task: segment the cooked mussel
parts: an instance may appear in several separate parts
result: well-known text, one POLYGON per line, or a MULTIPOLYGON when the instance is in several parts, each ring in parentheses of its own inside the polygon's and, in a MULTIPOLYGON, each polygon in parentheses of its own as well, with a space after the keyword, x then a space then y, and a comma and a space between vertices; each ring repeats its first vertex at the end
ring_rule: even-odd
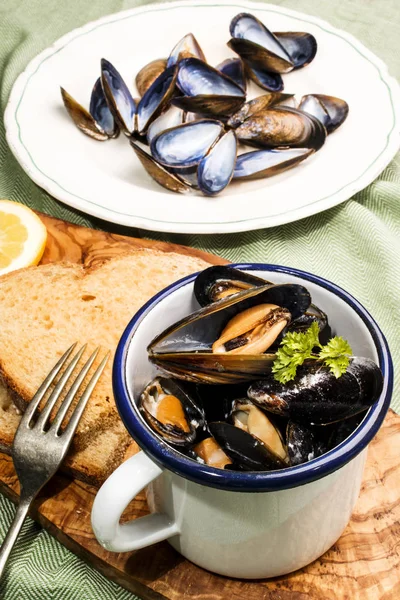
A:
POLYGON ((148 384, 140 395, 139 408, 148 424, 166 441, 176 446, 186 446, 194 442, 197 430, 201 430, 205 425, 204 415, 201 409, 178 382, 167 378, 157 377, 148 384))
POLYGON ((195 281, 194 286, 194 294, 201 307, 203 307, 236 293, 255 287, 264 286, 269 283, 273 285, 272 283, 243 271, 227 266, 212 266, 200 272, 195 281))
POLYGON ((261 440, 271 452, 279 457, 283 461, 288 462, 288 451, 279 430, 271 421, 266 414, 253 404, 246 399, 240 399, 235 401, 233 407, 231 415, 232 424, 247 432, 261 440))
POLYGON ((209 437, 196 444, 192 449, 197 459, 199 459, 209 466, 223 469, 227 465, 231 465, 232 461, 222 449, 213 437, 209 437))
POLYGON ((284 106, 279 107, 274 107, 258 112, 247 119, 234 130, 239 140, 247 144, 254 145, 262 148, 289 147, 312 148, 316 150, 320 149, 324 143, 326 138, 326 132, 325 128, 319 120, 312 116, 297 109, 284 106))
POLYGON ((250 380, 270 370, 275 354, 262 354, 273 342, 291 318, 296 318, 305 312, 310 305, 311 299, 308 291, 302 286, 291 284, 283 284, 249 289, 221 300, 203 308, 169 327, 152 341, 148 348, 150 360, 168 372, 179 378, 194 382, 225 383, 250 380))
POLYGON ((263 379, 250 385, 247 396, 258 406, 263 409, 289 418, 300 423, 322 425, 333 423, 351 417, 356 414, 366 410, 377 400, 382 390, 383 378, 380 368, 369 358, 352 357, 346 372, 338 379, 331 373, 329 369, 317 361, 305 364, 300 368, 297 377, 286 384, 282 384, 275 380, 272 374, 263 379))
POLYGON ((294 96, 291 94, 286 94, 278 92, 276 93, 271 92, 271 93, 264 94, 244 103, 239 110, 228 119, 227 125, 234 128, 239 126, 247 119, 258 113, 263 111, 270 107, 284 103, 294 96))
POLYGON ((287 463, 276 454, 259 438, 238 427, 225 422, 215 422, 209 424, 208 428, 210 432, 224 452, 232 461, 235 466, 241 470, 252 471, 261 471, 281 469, 287 467, 287 463))

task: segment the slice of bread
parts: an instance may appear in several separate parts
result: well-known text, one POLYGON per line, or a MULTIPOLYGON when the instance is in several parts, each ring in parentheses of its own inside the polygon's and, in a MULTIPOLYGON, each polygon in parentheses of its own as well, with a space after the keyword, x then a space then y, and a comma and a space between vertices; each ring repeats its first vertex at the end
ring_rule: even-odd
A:
POLYGON ((122 426, 113 400, 111 377, 113 356, 121 334, 136 311, 154 294, 180 278, 209 266, 205 261, 185 255, 142 249, 115 256, 106 262, 88 267, 70 263, 55 263, 22 269, 0 277, 0 374, 11 392, 19 409, 23 410, 55 362, 72 343, 88 344, 85 359, 96 346, 101 345, 100 360, 106 350, 111 350, 112 355, 102 376, 94 391, 79 425, 74 440, 75 463, 70 465, 70 471, 79 478, 100 480, 105 478, 97 472, 94 476, 95 455, 107 452, 108 467, 103 459, 102 473, 112 470, 127 448, 129 439, 124 429, 125 441, 118 437, 122 426), (121 449, 121 456, 113 459, 111 455, 117 456, 115 445, 121 449))

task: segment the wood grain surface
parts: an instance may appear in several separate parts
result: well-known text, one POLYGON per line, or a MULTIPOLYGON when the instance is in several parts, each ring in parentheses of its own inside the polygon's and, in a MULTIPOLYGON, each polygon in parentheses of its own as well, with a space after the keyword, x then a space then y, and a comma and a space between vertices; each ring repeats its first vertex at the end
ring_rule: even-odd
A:
MULTIPOLYGON (((165 542, 135 552, 118 554, 108 552, 98 544, 93 535, 90 523, 90 513, 96 489, 86 484, 57 475, 44 489, 32 507, 31 516, 67 547, 107 576, 146 600, 373 600, 400 600, 400 417, 390 410, 381 429, 371 443, 360 496, 350 522, 340 540, 324 555, 306 568, 286 576, 262 581, 245 581, 233 580, 204 571, 183 558, 165 542)), ((163 251, 181 252, 197 256, 215 264, 226 262, 214 256, 180 246, 113 235, 76 226, 43 216, 49 232, 49 238, 43 261, 68 260, 87 263, 99 260, 132 246, 143 247, 155 247, 163 251)), ((14 502, 18 500, 19 486, 10 456, 0 453, 0 491, 14 502)), ((141 494, 130 505, 125 514, 126 520, 146 515, 147 511, 145 497, 141 494)))

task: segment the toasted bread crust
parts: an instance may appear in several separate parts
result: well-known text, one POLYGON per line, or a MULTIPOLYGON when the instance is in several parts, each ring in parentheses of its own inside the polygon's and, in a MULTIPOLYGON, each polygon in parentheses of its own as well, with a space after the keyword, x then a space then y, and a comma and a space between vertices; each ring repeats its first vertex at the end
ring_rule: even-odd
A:
MULTIPOLYGON (((178 279, 209 266, 206 262, 189 256, 146 249, 135 249, 105 260, 95 262, 88 266, 71 263, 54 263, 22 269, 0 277, 0 309, 2 325, 0 329, 0 375, 12 395, 14 404, 23 411, 50 369, 68 346, 77 341, 82 344, 88 341, 88 349, 84 356, 85 360, 97 345, 101 346, 101 358, 108 349, 112 356, 89 402, 75 436, 71 453, 63 468, 77 478, 98 485, 119 465, 127 449, 133 454, 137 449, 122 426, 113 398, 111 376, 113 358, 117 344, 126 326, 134 314, 151 296, 178 279), (103 450, 96 453, 95 446, 103 450)), ((0 446, 3 431, 0 414, 0 446)))

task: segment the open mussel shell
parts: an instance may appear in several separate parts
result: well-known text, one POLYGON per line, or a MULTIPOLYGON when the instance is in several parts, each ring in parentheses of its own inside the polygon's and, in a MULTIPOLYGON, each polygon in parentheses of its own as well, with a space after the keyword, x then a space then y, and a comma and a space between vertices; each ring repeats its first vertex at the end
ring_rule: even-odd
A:
POLYGON ((239 140, 247 144, 253 145, 264 148, 285 147, 294 147, 320 149, 325 142, 326 136, 326 129, 319 120, 312 116, 297 109, 284 106, 280 107, 273 107, 257 113, 242 123, 235 131, 239 140))
POLYGON ((230 78, 201 60, 194 58, 183 59, 179 64, 177 80, 177 84, 180 90, 187 96, 210 95, 217 95, 236 96, 244 98, 244 90, 230 78))
POLYGON ((249 78, 258 86, 265 90, 272 92, 281 92, 284 88, 284 83, 282 78, 280 74, 271 72, 259 67, 247 65, 246 68, 246 73, 249 78))
POLYGON ((269 449, 261 440, 244 430, 225 422, 215 422, 208 425, 209 431, 216 440, 218 444, 240 470, 253 471, 261 471, 281 469, 287 467, 287 463, 269 449))
POLYGON ((263 380, 251 384, 248 391, 248 397, 257 405, 264 409, 289 418, 300 423, 320 425, 324 425, 345 419, 366 410, 376 402, 382 390, 383 382, 383 376, 378 366, 370 359, 358 357, 353 357, 346 372, 337 379, 327 368, 317 361, 306 364, 299 368, 298 374, 295 379, 283 385, 277 381, 270 375, 263 380))
POLYGON ((147 130, 150 124, 158 117, 169 102, 175 91, 175 85, 177 73, 177 67, 172 67, 162 72, 147 90, 141 99, 137 108, 137 127, 139 135, 143 135, 147 130))
POLYGON ((224 134, 207 154, 200 162, 198 168, 197 177, 199 188, 205 195, 212 196, 221 192, 230 182, 232 178, 235 166, 237 153, 237 140, 234 131, 231 130, 224 134))
POLYGON ((190 186, 176 175, 167 170, 164 166, 160 164, 150 155, 143 150, 137 143, 130 139, 130 143, 136 155, 147 172, 158 184, 172 192, 184 194, 189 192, 190 186))
POLYGON ((277 323, 287 321, 288 310, 293 319, 307 311, 311 301, 310 295, 305 287, 294 284, 273 285, 250 289, 226 298, 205 307, 172 325, 154 339, 148 347, 149 359, 167 372, 179 378, 200 383, 226 383, 239 382, 254 379, 270 371, 272 363, 275 358, 275 354, 248 354, 225 352, 212 352, 212 347, 218 339, 222 345, 221 334, 227 335, 226 326, 236 316, 254 307, 266 304, 271 304, 280 307, 285 316, 277 321, 273 320, 263 335, 268 336, 277 323))
POLYGON ((213 95, 184 96, 178 96, 172 99, 171 103, 175 106, 180 108, 185 111, 191 113, 196 113, 204 117, 212 117, 219 118, 228 117, 233 113, 238 110, 244 101, 244 97, 223 95, 213 95))
POLYGON ((65 107, 71 118, 77 127, 84 133, 90 137, 99 141, 104 141, 110 138, 109 136, 97 123, 91 114, 72 97, 65 89, 61 87, 60 90, 65 107))
POLYGON ((171 106, 151 123, 147 131, 147 140, 149 144, 158 134, 166 130, 179 125, 184 122, 184 114, 183 110, 178 108, 174 106, 171 106))
POLYGON ((225 60, 216 67, 216 69, 226 76, 233 80, 235 83, 241 87, 244 93, 246 92, 246 77, 244 64, 240 58, 230 58, 225 60))
POLYGON ((205 62, 206 60, 204 53, 195 37, 191 32, 182 38, 175 46, 172 51, 167 61, 167 67, 173 66, 182 60, 186 58, 197 58, 205 62))
POLYGON ((329 134, 336 130, 346 119, 349 111, 349 107, 346 101, 336 97, 319 94, 310 94, 302 97, 299 108, 305 112, 312 115, 321 121, 329 134))
POLYGON ((202 429, 205 424, 204 413, 180 383, 167 378, 157 377, 147 385, 140 396, 139 409, 147 422, 165 441, 178 446, 186 446, 194 442, 197 431, 202 429))
POLYGON ((234 128, 242 124, 245 120, 258 113, 270 107, 283 103, 293 97, 293 95, 278 92, 276 93, 271 92, 271 93, 264 94, 244 103, 238 111, 229 118, 227 125, 234 128))
POLYGON ((143 96, 145 93, 151 86, 158 77, 166 70, 167 66, 167 59, 156 59, 145 65, 137 74, 135 80, 136 86, 140 96, 143 96))
POLYGON ((274 35, 290 57, 295 69, 303 67, 309 64, 315 57, 317 50, 317 42, 314 36, 311 34, 303 32, 274 32, 274 35))
POLYGON ((209 267, 200 272, 195 281, 194 286, 194 294, 201 307, 203 307, 236 293, 256 287, 266 286, 267 284, 274 285, 265 280, 237 269, 227 266, 218 265, 209 267))
POLYGON ((151 153, 156 160, 167 167, 182 168, 197 166, 223 132, 223 124, 219 121, 208 119, 203 120, 187 123, 171 128, 166 131, 161 133, 154 138, 151 143, 151 153))
POLYGON ((246 431, 262 441, 269 450, 281 460, 288 462, 288 450, 279 429, 275 426, 267 415, 247 399, 239 399, 234 402, 231 415, 231 420, 232 424, 246 431))
POLYGON ((117 137, 119 133, 119 129, 110 110, 102 87, 101 78, 98 78, 94 85, 91 96, 89 111, 96 122, 107 135, 111 138, 117 137))
POLYGON ((233 180, 253 180, 273 176, 297 165, 315 152, 312 148, 289 148, 280 150, 269 149, 250 152, 238 156, 233 176, 233 180))
POLYGON ((118 71, 110 62, 105 59, 101 59, 101 80, 103 89, 109 108, 112 113, 115 120, 120 128, 126 135, 130 135, 135 131, 136 119, 136 112, 137 106, 126 84, 118 71))
POLYGON ((233 18, 230 25, 230 32, 232 39, 228 42, 228 46, 237 53, 247 62, 251 65, 257 66, 268 71, 279 73, 286 73, 292 70, 294 65, 289 54, 273 33, 266 28, 264 24, 251 14, 247 13, 240 13, 233 18))

